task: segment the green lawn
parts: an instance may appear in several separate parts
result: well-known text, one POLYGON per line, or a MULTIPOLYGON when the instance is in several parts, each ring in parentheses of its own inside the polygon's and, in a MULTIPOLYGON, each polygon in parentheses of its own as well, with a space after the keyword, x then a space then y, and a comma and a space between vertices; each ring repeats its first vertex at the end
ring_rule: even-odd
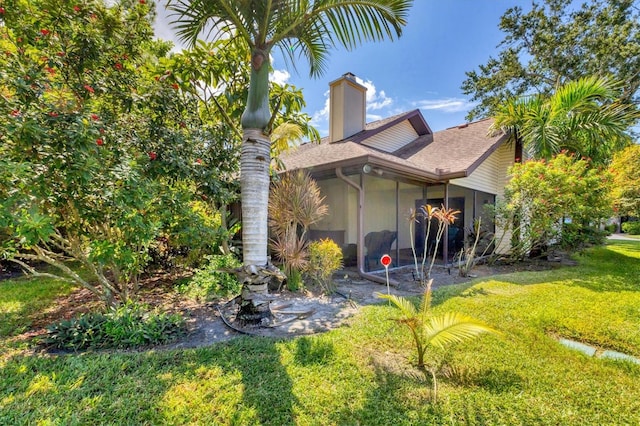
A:
MULTIPOLYGON (((408 332, 391 321, 398 312, 385 304, 364 307, 348 326, 319 336, 282 340, 243 338, 196 350, 118 354, 88 354, 53 357, 12 355, 0 363, 0 424, 95 424, 372 425, 459 424, 495 425, 581 425, 640 424, 640 364, 590 357, 561 345, 553 336, 561 336, 640 357, 640 241, 617 241, 577 257, 580 266, 551 271, 508 274, 437 291, 434 300, 437 310, 458 310, 485 321, 505 333, 501 336, 487 335, 458 346, 446 356, 449 374, 440 374, 438 403, 431 403, 431 387, 412 367, 413 354, 408 332)), ((0 306, 3 317, 22 328, 29 323, 19 318, 54 302, 50 294, 68 291, 63 287, 52 288, 45 298, 36 290, 28 297, 13 283, 0 283, 0 306), (11 313, 5 315, 5 306, 14 306, 11 313)), ((0 340, 7 341, 12 334, 4 326, 0 340)))

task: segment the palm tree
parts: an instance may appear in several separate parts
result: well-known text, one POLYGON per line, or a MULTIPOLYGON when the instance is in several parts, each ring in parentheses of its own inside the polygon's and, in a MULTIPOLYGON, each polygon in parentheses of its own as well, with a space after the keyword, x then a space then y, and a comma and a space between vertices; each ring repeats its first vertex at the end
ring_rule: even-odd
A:
POLYGON ((433 400, 436 401, 437 391, 436 371, 434 367, 428 367, 425 357, 429 348, 437 348, 444 349, 451 344, 471 339, 476 337, 483 333, 490 333, 501 334, 500 332, 477 320, 458 312, 447 312, 439 314, 433 314, 431 305, 432 295, 431 290, 433 279, 426 281, 425 291, 418 310, 410 299, 394 295, 377 293, 377 297, 388 300, 400 310, 401 317, 396 320, 409 328, 417 351, 417 368, 426 376, 431 375, 433 390, 433 400))
POLYGON ((534 95, 508 101, 499 108, 495 116, 494 129, 509 130, 520 137, 530 157, 548 159, 563 150, 573 153, 580 157, 591 158, 595 164, 605 164, 609 162, 613 154, 631 143, 631 137, 628 132, 638 119, 638 111, 631 105, 618 102, 621 86, 611 79, 596 77, 587 77, 562 85, 550 96, 534 95))
POLYGON ((351 50, 362 42, 383 40, 386 36, 392 39, 401 35, 412 0, 172 0, 168 7, 173 13, 173 22, 179 38, 193 45, 201 34, 218 39, 228 38, 229 42, 242 44, 251 51, 250 65, 251 70, 247 104, 241 120, 243 132, 241 151, 241 182, 243 261, 247 279, 244 286, 242 309, 244 316, 268 314, 268 302, 261 301, 257 294, 267 294, 267 283, 271 279, 267 254, 268 233, 267 228, 269 185, 270 139, 268 126, 272 118, 269 103, 270 52, 276 46, 284 52, 287 59, 295 66, 296 58, 303 56, 308 60, 312 78, 321 75, 325 68, 330 48, 339 44, 351 50))

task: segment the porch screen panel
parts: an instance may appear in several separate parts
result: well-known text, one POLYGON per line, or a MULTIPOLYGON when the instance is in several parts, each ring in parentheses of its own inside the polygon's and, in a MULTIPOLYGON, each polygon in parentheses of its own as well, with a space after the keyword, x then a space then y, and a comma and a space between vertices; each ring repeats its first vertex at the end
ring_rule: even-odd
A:
MULTIPOLYGON (((357 261, 357 210, 358 196, 357 191, 340 179, 334 178, 317 181, 329 213, 322 220, 310 227, 309 238, 315 240, 330 238, 342 248, 344 266, 355 266, 357 261)), ((359 175, 348 177, 355 182, 359 182, 359 175)))
MULTIPOLYGON (((413 223, 413 228, 410 233, 410 227, 411 223, 409 219, 410 209, 415 209, 415 200, 422 200, 423 194, 423 187, 400 182, 398 195, 399 203, 399 220, 398 239, 397 241, 399 250, 398 257, 398 266, 402 266, 413 265, 414 263, 411 245, 413 237, 415 239, 416 231, 419 227, 419 223, 413 223)), ((420 255, 418 249, 415 254, 420 255)))
POLYGON ((365 258, 365 270, 372 270, 385 269, 378 261, 383 254, 390 254, 396 261, 394 253, 397 243, 397 233, 396 185, 395 181, 369 175, 363 175, 363 185, 365 193, 364 212, 365 258))

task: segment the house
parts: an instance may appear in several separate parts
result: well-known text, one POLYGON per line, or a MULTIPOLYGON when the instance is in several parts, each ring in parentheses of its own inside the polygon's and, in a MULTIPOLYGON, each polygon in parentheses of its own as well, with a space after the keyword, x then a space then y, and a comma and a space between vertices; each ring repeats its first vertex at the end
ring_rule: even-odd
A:
MULTIPOLYGON (((366 88, 359 84, 353 74, 348 73, 330 83, 330 104, 329 135, 319 143, 307 143, 282 158, 287 171, 306 169, 318 183, 329 207, 329 215, 310 229, 311 238, 330 237, 343 248, 346 260, 353 259, 361 274, 368 276, 370 271, 383 268, 378 262, 380 255, 387 252, 394 260, 393 266, 412 265, 411 238, 419 254, 423 251, 425 240, 425 223, 418 223, 412 236, 408 220, 409 210, 427 204, 452 208, 460 211, 458 219, 449 228, 438 252, 446 263, 462 248, 465 229, 471 228, 475 218, 484 215, 483 205, 495 203, 502 193, 508 179, 507 170, 521 154, 519 149, 505 133, 490 134, 491 120, 482 120, 433 133, 419 109, 365 124, 366 88)), ((488 219, 483 224, 493 227, 488 219)))

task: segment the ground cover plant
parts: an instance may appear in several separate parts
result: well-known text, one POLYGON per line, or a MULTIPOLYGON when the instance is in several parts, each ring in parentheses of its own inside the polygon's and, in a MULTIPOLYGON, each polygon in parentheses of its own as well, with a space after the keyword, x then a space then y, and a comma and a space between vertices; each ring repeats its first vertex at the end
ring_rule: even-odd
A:
MULTIPOLYGON (((440 373, 438 403, 431 403, 431 389, 415 366, 415 349, 408 344, 410 332, 394 321, 399 311, 386 303, 362 307, 348 326, 320 335, 285 340, 245 337, 195 350, 150 351, 138 353, 89 353, 59 357, 10 354, 0 360, 0 424, 365 424, 369 425, 450 424, 637 424, 640 420, 640 364, 590 357, 561 345, 556 338, 565 337, 640 357, 640 241, 616 241, 606 246, 589 249, 577 258, 578 266, 551 270, 505 274, 438 289, 433 294, 433 313, 457 310, 494 326, 504 335, 484 335, 456 346, 454 351, 442 353, 444 365, 440 373)), ((0 299, 6 304, 15 290, 15 281, 0 282, 0 299)), ((23 316, 56 302, 47 295, 40 306, 26 301, 23 316)), ((3 346, 17 331, 8 331, 1 336, 3 346)))
POLYGON ((136 347, 165 344, 175 340, 186 333, 184 319, 178 314, 171 314, 157 310, 152 310, 143 304, 132 302, 128 302, 116 308, 111 308, 104 313, 100 312, 92 312, 67 320, 60 321, 48 326, 46 336, 42 339, 42 343, 53 348, 71 351, 90 349, 132 348, 136 347))

